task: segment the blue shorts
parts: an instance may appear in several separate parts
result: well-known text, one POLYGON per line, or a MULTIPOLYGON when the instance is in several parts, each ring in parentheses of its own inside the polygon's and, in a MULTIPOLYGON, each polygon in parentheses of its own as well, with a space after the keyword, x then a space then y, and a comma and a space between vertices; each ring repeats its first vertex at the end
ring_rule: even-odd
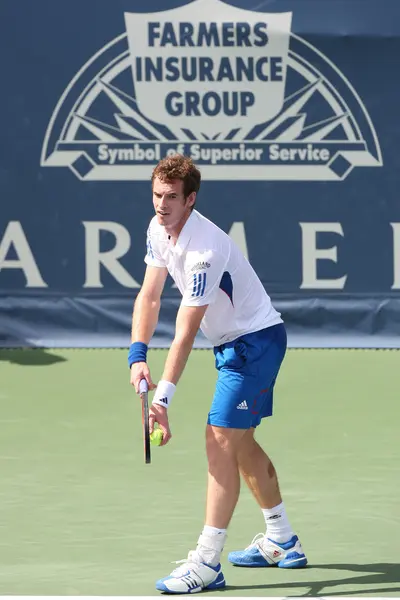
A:
POLYGON ((247 429, 258 426, 263 418, 272 415, 273 399, 273 388, 283 359, 285 355, 287 344, 285 324, 281 323, 274 326, 252 333, 244 335, 231 342, 214 348, 215 362, 218 373, 215 394, 208 417, 208 424, 216 426, 230 428, 247 429))

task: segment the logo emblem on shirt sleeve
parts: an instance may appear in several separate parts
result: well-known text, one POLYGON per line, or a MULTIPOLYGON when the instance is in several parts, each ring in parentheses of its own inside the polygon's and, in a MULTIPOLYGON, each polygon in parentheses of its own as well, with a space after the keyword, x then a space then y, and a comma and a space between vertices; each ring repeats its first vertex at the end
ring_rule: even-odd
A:
POLYGON ((204 273, 195 273, 193 276, 193 286, 192 297, 200 297, 204 296, 206 285, 207 276, 206 278, 206 272, 202 272, 204 273))

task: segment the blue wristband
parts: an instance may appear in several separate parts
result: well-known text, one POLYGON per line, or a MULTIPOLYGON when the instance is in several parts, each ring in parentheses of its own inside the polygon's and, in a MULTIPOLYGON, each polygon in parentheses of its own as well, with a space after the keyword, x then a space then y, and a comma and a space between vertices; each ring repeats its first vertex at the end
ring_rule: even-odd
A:
POLYGON ((146 362, 147 358, 147 353, 148 347, 145 343, 141 342, 133 342, 130 346, 128 357, 128 364, 130 369, 133 363, 140 362, 146 362))

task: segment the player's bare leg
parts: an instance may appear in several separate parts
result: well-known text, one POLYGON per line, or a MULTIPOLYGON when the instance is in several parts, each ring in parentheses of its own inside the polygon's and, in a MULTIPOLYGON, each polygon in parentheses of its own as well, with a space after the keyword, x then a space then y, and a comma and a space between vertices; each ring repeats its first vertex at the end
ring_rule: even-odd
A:
POLYGON ((240 477, 237 454, 241 439, 247 430, 241 429, 230 429, 207 425, 206 434, 206 445, 208 461, 208 487, 207 492, 206 523, 198 540, 196 550, 190 552, 184 564, 173 571, 170 576, 157 582, 156 587, 161 591, 169 593, 191 593, 203 590, 215 590, 225 587, 225 580, 221 569, 220 558, 226 539, 226 530, 231 519, 239 496, 240 486, 240 477))
POLYGON ((228 557, 231 562, 238 566, 260 567, 277 566, 285 568, 296 568, 306 566, 307 561, 298 537, 294 533, 288 520, 280 492, 278 478, 273 463, 254 438, 254 429, 252 428, 242 437, 237 454, 239 469, 242 476, 263 512, 266 524, 266 533, 258 534, 244 551, 231 552, 228 557))
POLYGON ((270 509, 282 503, 277 474, 272 462, 264 451, 254 438, 254 428, 247 431, 240 441, 237 455, 240 472, 247 485, 258 503, 261 509, 270 509))
POLYGON ((238 461, 238 450, 246 430, 225 428, 207 425, 206 434, 206 446, 208 462, 208 482, 206 516, 206 525, 220 529, 227 529, 239 497, 240 487, 240 477, 238 461))
POLYGON ((220 564, 220 558, 226 539, 226 531, 230 522, 238 500, 240 491, 240 476, 238 460, 238 452, 243 436, 247 433, 245 429, 228 428, 213 426, 208 424, 206 430, 206 447, 208 463, 208 478, 205 525, 202 533, 199 538, 196 550, 202 561, 214 566, 220 564))

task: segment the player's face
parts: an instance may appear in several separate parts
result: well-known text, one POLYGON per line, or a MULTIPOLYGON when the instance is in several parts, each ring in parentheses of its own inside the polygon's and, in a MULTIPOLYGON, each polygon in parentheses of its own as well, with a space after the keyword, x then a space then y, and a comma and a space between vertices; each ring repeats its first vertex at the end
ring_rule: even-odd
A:
POLYGON ((166 182, 156 178, 153 183, 153 201, 154 207, 157 217, 158 223, 170 230, 174 230, 185 222, 190 213, 195 200, 195 192, 186 198, 184 197, 182 180, 173 180, 166 182))

